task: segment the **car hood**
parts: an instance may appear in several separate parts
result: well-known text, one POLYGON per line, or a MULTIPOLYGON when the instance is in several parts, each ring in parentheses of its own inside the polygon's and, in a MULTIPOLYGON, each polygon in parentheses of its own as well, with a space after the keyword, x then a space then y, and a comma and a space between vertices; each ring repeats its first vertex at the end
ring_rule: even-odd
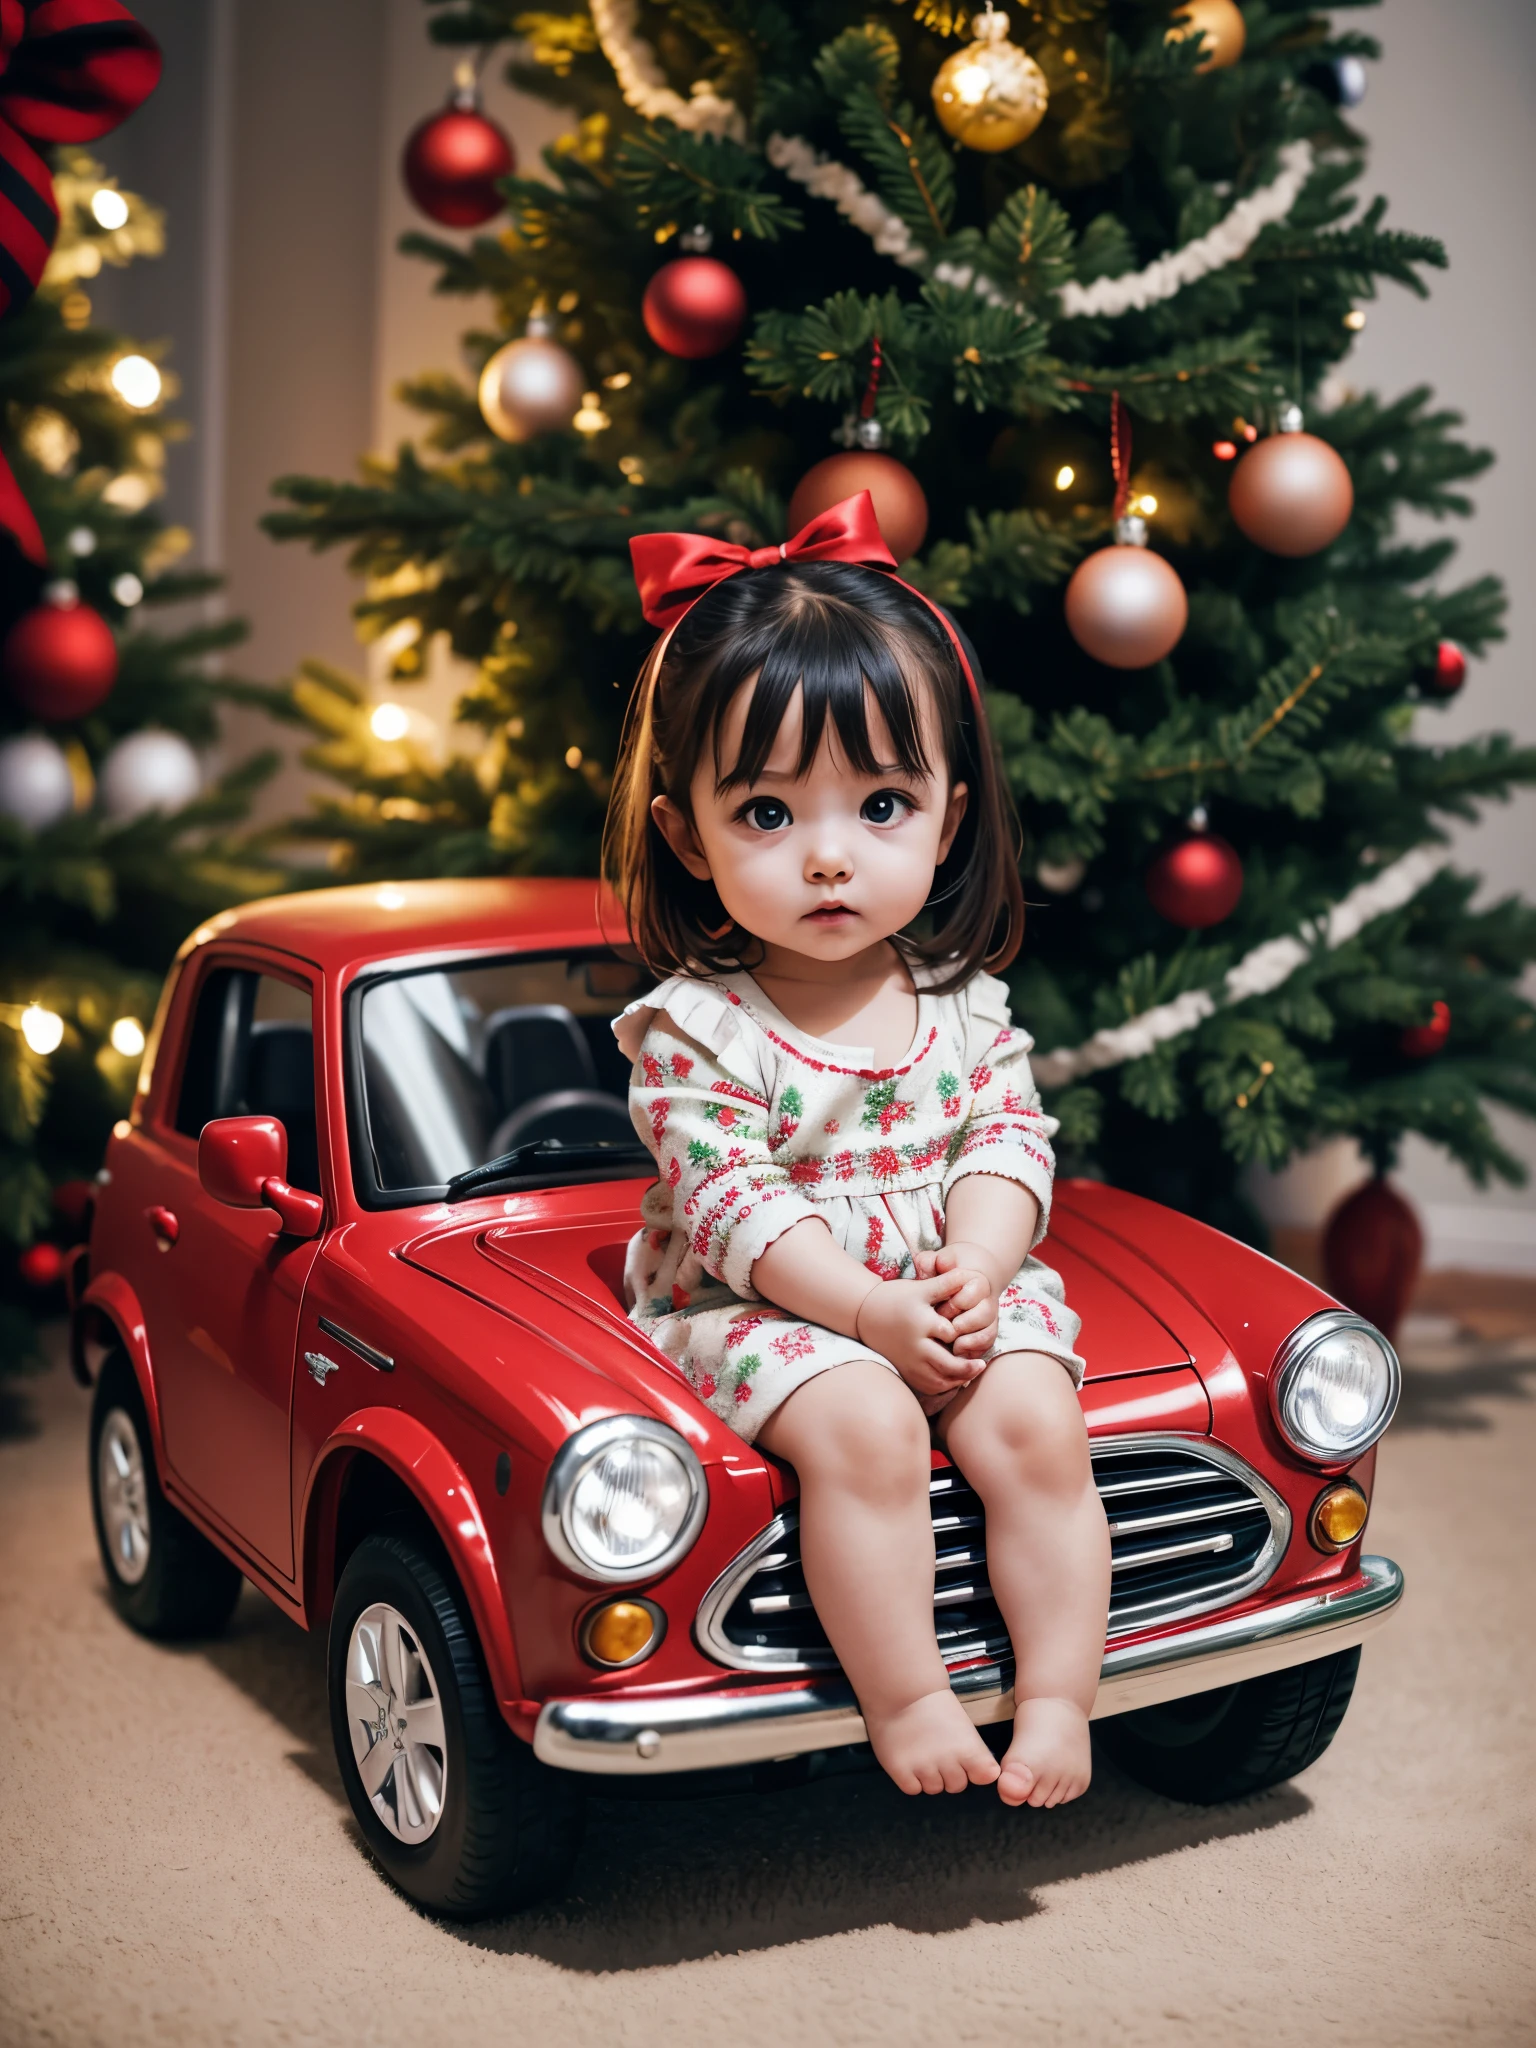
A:
MULTIPOLYGON (((548 1203, 525 1199, 504 1205, 511 1213, 471 1217, 420 1236, 400 1248, 400 1256, 496 1309, 527 1311, 527 1289, 603 1334, 586 1353, 589 1365, 630 1384, 642 1360, 645 1379, 662 1373, 669 1395, 682 1376, 629 1322, 623 1299, 624 1257, 635 1227, 639 1188, 630 1182, 563 1190, 558 1214, 550 1216, 548 1203)), ((1094 1221, 1091 1194, 1079 1188, 1061 1191, 1048 1239, 1037 1254, 1061 1274, 1068 1302, 1082 1318, 1081 1351, 1090 1381, 1187 1367, 1212 1360, 1211 1327, 1181 1292, 1130 1246, 1094 1221)))

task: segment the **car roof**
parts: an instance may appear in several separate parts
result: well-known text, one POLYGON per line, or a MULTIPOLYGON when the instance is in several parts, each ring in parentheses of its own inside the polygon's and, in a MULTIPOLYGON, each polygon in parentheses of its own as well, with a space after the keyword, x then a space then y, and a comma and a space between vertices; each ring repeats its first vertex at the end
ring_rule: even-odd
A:
POLYGON ((468 878, 379 883, 304 891, 262 899, 224 911, 200 926, 187 943, 187 951, 216 938, 246 940, 294 953, 334 975, 376 960, 427 953, 614 943, 623 935, 624 923, 613 897, 592 879, 468 878))

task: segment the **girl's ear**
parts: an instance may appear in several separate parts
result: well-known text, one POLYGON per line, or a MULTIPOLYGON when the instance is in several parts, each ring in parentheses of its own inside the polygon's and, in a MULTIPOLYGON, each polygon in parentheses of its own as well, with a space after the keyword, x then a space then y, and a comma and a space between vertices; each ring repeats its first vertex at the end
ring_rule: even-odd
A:
POLYGON ((652 819, 671 850, 690 875, 699 880, 711 880, 711 871, 692 824, 678 806, 666 795, 658 795, 652 799, 650 810, 652 819))
POLYGON ((941 865, 948 856, 968 805, 968 784, 959 781, 951 789, 947 803, 936 865, 941 865))

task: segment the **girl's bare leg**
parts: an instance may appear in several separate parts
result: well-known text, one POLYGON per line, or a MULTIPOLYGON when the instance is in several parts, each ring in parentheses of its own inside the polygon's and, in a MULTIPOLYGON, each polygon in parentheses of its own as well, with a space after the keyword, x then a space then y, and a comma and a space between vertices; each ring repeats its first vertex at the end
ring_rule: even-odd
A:
POLYGON ((1106 1633, 1110 1580, 1110 1543, 1104 1510, 1094 1486, 1085 1424, 1072 1383, 1059 1361, 1042 1354, 1020 1352, 1001 1355, 945 1409, 936 1423, 945 1447, 985 1505, 988 1576, 1016 1653, 1016 1729, 997 1784, 1004 1803, 1055 1806, 1086 1791, 1091 1774, 1088 1714, 1096 1692, 1106 1633))
POLYGON ((908 1793, 962 1792, 969 1783, 995 1783, 999 1767, 954 1696, 936 1643, 933 1612, 935 1550, 928 1500, 930 1434, 917 1399, 894 1374, 872 1361, 857 1361, 826 1371, 793 1393, 761 1429, 757 1442, 793 1465, 800 1483, 801 1552, 808 1586, 818 1616, 857 1695, 876 1757, 900 1789, 908 1793))

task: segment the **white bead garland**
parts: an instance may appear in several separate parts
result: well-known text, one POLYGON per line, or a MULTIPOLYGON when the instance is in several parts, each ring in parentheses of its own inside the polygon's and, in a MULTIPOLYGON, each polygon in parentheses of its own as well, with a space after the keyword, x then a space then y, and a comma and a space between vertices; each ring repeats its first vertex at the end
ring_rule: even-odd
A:
POLYGON ((1322 946, 1330 951, 1356 936, 1371 921, 1407 904, 1450 859, 1445 849, 1422 847, 1404 856, 1369 881, 1359 885, 1298 935, 1288 935, 1262 942, 1227 972, 1218 991, 1194 990, 1147 1011, 1121 1025, 1100 1030, 1076 1048, 1063 1048, 1030 1058, 1037 1084, 1052 1087, 1145 1056, 1162 1043, 1188 1032, 1223 1007, 1277 989, 1322 946))
POLYGON ((626 103, 649 120, 666 119, 689 132, 727 136, 739 141, 745 138, 745 121, 734 103, 718 95, 704 82, 695 85, 691 99, 685 99, 670 87, 652 49, 635 30, 636 0, 590 0, 590 10, 601 49, 613 68, 626 103))
MULTIPOLYGON (((1113 317, 1169 299, 1193 282, 1243 257, 1264 227, 1287 217, 1312 172, 1315 159, 1310 143, 1297 140, 1280 150, 1281 169, 1273 181, 1238 202, 1214 229, 1135 273, 1082 285, 1070 280, 1058 293, 1062 317, 1113 317)), ((651 48, 635 30, 636 0, 591 0, 591 12, 602 51, 612 66, 626 103, 649 119, 668 119, 687 131, 745 139, 746 125, 738 107, 701 83, 687 100, 670 88, 651 48)), ((769 162, 816 196, 830 200, 883 253, 906 268, 926 268, 931 257, 902 221, 845 165, 819 154, 802 138, 774 133, 764 146, 769 162)), ((931 267, 936 281, 972 291, 990 304, 1016 304, 1002 288, 969 267, 940 262, 931 267)))

